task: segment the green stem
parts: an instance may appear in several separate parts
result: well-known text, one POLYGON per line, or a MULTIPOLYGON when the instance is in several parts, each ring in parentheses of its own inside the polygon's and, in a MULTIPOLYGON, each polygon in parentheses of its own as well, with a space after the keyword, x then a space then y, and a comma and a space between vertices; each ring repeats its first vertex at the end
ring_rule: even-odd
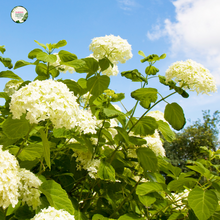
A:
POLYGON ((153 105, 145 112, 144 113, 137 121, 129 130, 128 133, 132 130, 135 126, 148 112, 156 105, 162 101, 163 101, 167 98, 176 93, 178 92, 174 92, 170 94, 163 98, 158 101, 153 105))

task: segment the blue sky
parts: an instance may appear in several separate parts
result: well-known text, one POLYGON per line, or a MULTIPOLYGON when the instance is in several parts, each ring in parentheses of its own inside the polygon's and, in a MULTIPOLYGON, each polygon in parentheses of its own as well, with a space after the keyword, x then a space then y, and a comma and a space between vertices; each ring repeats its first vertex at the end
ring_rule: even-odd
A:
MULTIPOLYGON (((199 63, 203 64, 215 77, 219 89, 220 82, 220 32, 219 28, 220 12, 220 0, 177 0, 173 1, 167 0, 98 0, 92 1, 86 0, 82 1, 70 0, 43 0, 33 1, 21 0, 19 1, 2 1, 0 9, 0 25, 1 29, 0 40, 0 45, 5 45, 6 50, 5 54, 0 56, 12 58, 13 64, 18 60, 23 60, 30 61, 27 56, 29 52, 35 48, 39 48, 34 40, 44 43, 55 43, 63 39, 67 40, 67 44, 63 49, 74 53, 80 58, 86 57, 90 54, 89 45, 93 38, 113 34, 127 40, 132 46, 133 58, 125 63, 118 66, 120 72, 128 70, 137 69, 143 74, 147 64, 140 62, 141 56, 137 55, 140 49, 147 55, 152 54, 156 54, 160 55, 166 53, 167 57, 154 65, 160 69, 159 75, 164 75, 169 66, 174 62, 183 60, 192 59, 199 63), (22 24, 17 24, 12 21, 10 15, 11 10, 18 5, 24 6, 28 10, 29 16, 27 21, 22 24)), ((220 110, 219 105, 220 97, 219 92, 215 93, 210 96, 204 95, 200 95, 190 92, 190 96, 187 100, 177 95, 168 99, 168 102, 178 102, 183 108, 185 113, 185 117, 194 121, 198 118, 202 118, 202 110, 210 109, 212 114, 215 110, 220 110)), ((135 102, 130 96, 131 92, 139 87, 138 83, 131 82, 119 75, 115 77, 111 77, 111 82, 110 87, 117 92, 125 92, 126 98, 123 102, 129 111, 133 106, 135 102)), ((33 80, 36 76, 33 66, 28 66, 13 71, 25 80, 33 80)), ((164 95, 169 94, 169 90, 165 87, 158 84, 156 78, 149 83, 149 87, 155 87, 164 95)), ((76 80, 86 75, 80 74, 61 73, 60 77, 64 79, 70 78, 76 80)), ((8 79, 0 78, 0 91, 3 91, 4 86, 8 79)), ((165 103, 157 106, 154 110, 164 111, 165 103)), ((140 116, 145 110, 141 107, 137 109, 136 116, 140 116)), ((0 64, 0 71, 6 70, 2 64, 0 64)), ((5 103, 2 98, 0 104, 5 103)))

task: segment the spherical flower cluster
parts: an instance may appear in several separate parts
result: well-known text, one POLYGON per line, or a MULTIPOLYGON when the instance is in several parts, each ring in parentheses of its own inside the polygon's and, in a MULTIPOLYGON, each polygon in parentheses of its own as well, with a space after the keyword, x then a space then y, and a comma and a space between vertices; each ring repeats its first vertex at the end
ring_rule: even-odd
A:
POLYGON ((37 80, 30 83, 14 93, 11 98, 10 109, 12 113, 14 119, 18 119, 23 115, 21 114, 26 114, 26 119, 28 119, 31 124, 40 122, 46 119, 50 119, 53 124, 55 128, 60 128, 64 127, 67 129, 71 129, 79 126, 79 130, 85 133, 90 132, 95 133, 96 123, 95 119, 92 117, 91 113, 85 110, 80 110, 77 102, 76 101, 77 97, 74 96, 73 92, 70 92, 68 88, 64 83, 56 81, 49 79, 51 80, 39 81, 37 80))
POLYGON ((13 80, 8 81, 5 85, 4 92, 7 93, 8 96, 12 96, 12 94, 14 94, 22 83, 24 81, 13 80))
POLYGON ((53 207, 50 207, 49 205, 49 207, 42 210, 41 211, 41 212, 34 216, 31 220, 51 220, 49 219, 54 220, 75 220, 74 216, 68 213, 68 212, 61 209, 62 210, 57 210, 53 207))
POLYGON ((106 57, 111 61, 114 66, 112 67, 110 66, 107 70, 103 71, 103 74, 110 76, 111 75, 116 75, 118 74, 118 70, 116 64, 117 66, 118 62, 124 63, 133 56, 131 52, 131 46, 127 41, 127 40, 122 39, 119 35, 118 37, 111 35, 107 36, 103 37, 98 37, 93 39, 91 44, 90 44, 89 48, 93 53, 93 57, 97 59, 98 60, 102 59, 106 57))
POLYGON ((19 167, 17 159, 12 155, 7 151, 9 150, 4 151, 2 150, 2 146, 0 146, 0 208, 1 206, 4 210, 5 209, 11 204, 13 208, 18 203, 19 191, 19 185, 20 181, 19 170, 18 172, 19 167))
POLYGON ((61 60, 58 54, 56 53, 53 54, 57 56, 57 58, 56 62, 49 64, 55 67, 57 67, 57 69, 61 72, 66 73, 68 71, 70 73, 76 72, 74 71, 76 70, 72 67, 64 65, 60 65, 61 60))
POLYGON ((21 201, 24 203, 26 202, 28 206, 32 206, 34 210, 35 209, 41 204, 39 197, 40 197, 40 193, 38 189, 41 184, 42 184, 41 180, 37 177, 31 172, 23 168, 22 167, 19 171, 20 179, 20 184, 21 182, 19 189, 21 201))
POLYGON ((192 60, 188 60, 184 62, 180 61, 176 62, 171 65, 166 72, 165 77, 166 75, 166 81, 167 83, 172 80, 173 80, 178 83, 179 83, 179 86, 185 88, 183 89, 188 89, 192 91, 196 91, 197 93, 208 94, 211 92, 216 92, 217 90, 216 84, 214 79, 212 75, 210 73, 208 69, 207 69, 202 65, 192 60))
POLYGON ((154 131, 156 132, 152 135, 149 135, 143 138, 147 141, 147 144, 141 146, 144 146, 149 147, 158 157, 159 155, 163 157, 165 156, 165 149, 163 148, 163 144, 160 138, 160 136, 157 130, 154 131))

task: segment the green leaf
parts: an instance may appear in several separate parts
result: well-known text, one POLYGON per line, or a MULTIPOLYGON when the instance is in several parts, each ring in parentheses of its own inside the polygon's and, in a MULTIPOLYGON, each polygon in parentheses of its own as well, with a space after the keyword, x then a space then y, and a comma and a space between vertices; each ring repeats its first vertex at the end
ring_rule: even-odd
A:
POLYGON ((177 130, 181 130, 184 126, 186 122, 184 114, 182 108, 176 103, 170 103, 172 104, 167 104, 165 110, 164 114, 164 118, 168 121, 173 128, 177 130))
POLYGON ((54 128, 53 131, 53 133, 54 137, 59 138, 66 138, 70 136, 71 132, 70 131, 65 129, 66 128, 57 128, 59 129, 54 128))
POLYGON ((74 95, 81 94, 82 94, 84 90, 82 88, 78 83, 72 80, 67 79, 65 80, 60 81, 62 82, 67 85, 67 86, 69 89, 69 90, 74 92, 74 95))
POLYGON ((61 40, 57 43, 52 45, 52 48, 57 48, 57 49, 66 45, 67 44, 66 40, 61 40))
POLYGON ((111 64, 110 60, 106 57, 100 60, 99 61, 99 65, 101 69, 101 71, 106 71, 104 70, 108 69, 111 64))
POLYGON ((4 66, 10 69, 14 66, 13 65, 12 62, 10 58, 4 58, 0 56, 0 60, 3 64, 4 66))
POLYGON ((2 46, 0 46, 0 51, 3 55, 6 50, 4 47, 6 47, 4 45, 2 46))
POLYGON ((141 184, 137 186, 136 190, 136 194, 142 196, 143 196, 149 193, 154 192, 159 192, 164 191, 162 185, 158 183, 154 182, 147 182, 145 183, 141 183, 141 184))
POLYGON ((126 144, 130 144, 129 141, 129 137, 125 129, 120 127, 113 127, 118 131, 118 135, 119 133, 123 138, 126 144))
POLYGON ((88 68, 87 72, 90 73, 94 74, 98 69, 99 68, 99 64, 97 60, 91 57, 86 58, 82 59, 86 62, 88 68))
POLYGON ((141 88, 136 90, 131 93, 131 97, 137 99, 135 100, 140 100, 141 102, 142 107, 147 108, 151 107, 150 106, 151 101, 152 102, 156 102, 157 98, 157 89, 153 88, 141 88))
POLYGON ((108 220, 110 219, 99 214, 95 214, 94 216, 93 214, 92 220, 108 220))
POLYGON ((64 50, 60 50, 58 54, 62 62, 67 62, 72 61, 78 58, 77 57, 75 54, 74 54, 64 50))
POLYGON ((48 141, 47 137, 44 131, 44 129, 40 129, 39 131, 41 135, 42 143, 43 141, 44 152, 44 156, 46 163, 49 168, 50 169, 51 169, 50 156, 50 145, 48 141))
POLYGON ((65 190, 63 190, 61 186, 53 180, 49 180, 44 182, 43 182, 41 186, 39 188, 40 190, 46 197, 51 206, 59 210, 59 209, 63 209, 70 213, 72 216, 74 213, 74 209, 72 204, 65 190))
POLYGON ((36 58, 38 53, 43 52, 41 49, 35 48, 37 49, 33 49, 28 55, 28 58, 31 59, 32 59, 36 58))
POLYGON ((92 95, 97 96, 98 96, 104 92, 108 87, 110 82, 110 78, 108 76, 104 75, 100 76, 96 76, 89 78, 87 82, 87 86, 88 90, 90 90, 92 95))
POLYGON ((12 139, 21 138, 25 136, 28 132, 30 128, 30 125, 28 120, 23 117, 20 119, 12 119, 12 116, 9 116, 5 121, 2 126, 4 134, 9 138, 12 139))
POLYGON ((200 188, 195 188, 189 193, 188 200, 189 206, 192 208, 195 214, 198 218, 200 220, 205 220, 209 218, 209 217, 213 215, 217 207, 218 203, 218 199, 216 195, 213 191, 209 190, 207 190, 205 191, 200 188))
POLYGON ((11 98, 7 95, 8 94, 4 92, 0 92, 0 98, 4 98, 5 100, 9 100, 11 98))
POLYGON ((108 108, 104 108, 103 111, 104 114, 109 118, 114 118, 122 114, 123 114, 123 113, 117 110, 108 108))
POLYGON ((44 150, 42 145, 38 144, 31 144, 23 148, 21 152, 18 157, 19 157, 20 160, 25 161, 32 161, 36 159, 37 158, 41 158, 42 155, 44 150))
POLYGON ((150 55, 141 60, 142 63, 147 62, 145 61, 151 62, 155 62, 161 59, 162 59, 166 58, 163 56, 167 56, 164 54, 159 57, 159 56, 155 54, 151 54, 153 55, 150 55))
POLYGON ((139 146, 143 145, 147 143, 145 139, 139 137, 133 136, 129 136, 129 141, 133 144, 137 146, 139 146))
POLYGON ((145 117, 141 118, 132 130, 133 132, 134 130, 134 134, 142 136, 150 135, 154 134, 156 128, 157 130, 158 126, 155 119, 149 116, 143 116, 145 117))
POLYGON ((84 213, 79 210, 75 210, 74 216, 75 220, 88 220, 88 219, 84 213))
POLYGON ((120 216, 118 220, 137 220, 135 219, 140 220, 144 220, 146 219, 138 216, 138 215, 131 213, 127 214, 125 214, 121 216, 120 216))
POLYGON ((4 71, 0 72, 0 78, 8 78, 20 80, 24 81, 22 79, 11 71, 7 70, 8 71, 4 71))
POLYGON ((81 73, 85 73, 88 69, 86 62, 82 59, 74 59, 74 60, 66 62, 61 62, 60 64, 72 67, 74 68, 76 72, 81 73))
POLYGON ((153 196, 145 195, 138 195, 138 197, 140 201, 144 206, 148 207, 153 204, 156 200, 157 199, 153 196))
POLYGON ((184 179, 180 179, 174 180, 170 182, 169 181, 168 187, 167 185, 168 190, 173 191, 180 191, 184 189, 184 185, 185 186, 189 188, 194 187, 197 181, 196 179, 190 178, 182 178, 184 179))
POLYGON ((100 165, 99 166, 98 175, 101 179, 106 180, 110 180, 115 181, 115 171, 113 167, 108 163, 104 161, 101 161, 100 165))
POLYGON ((22 60, 20 60, 16 62, 14 68, 15 69, 17 69, 24 66, 30 65, 34 65, 35 64, 22 60))
POLYGON ((15 212, 15 215, 16 219, 23 220, 30 219, 34 217, 35 213, 34 211, 30 210, 28 205, 26 203, 24 206, 20 206, 15 212))
POLYGON ((159 120, 158 122, 157 120, 158 128, 161 132, 163 136, 168 142, 172 142, 175 138, 175 133, 171 130, 169 125, 165 122, 161 120, 159 120))
POLYGON ((138 54, 144 57, 146 57, 143 51, 138 51, 138 54))
POLYGON ((134 82, 140 82, 144 81, 147 82, 147 81, 141 74, 137 69, 135 69, 133 70, 121 72, 121 76, 123 76, 127 78, 132 80, 134 82))
POLYGON ((165 53, 161 55, 160 58, 161 59, 162 59, 166 58, 166 54, 165 53))
POLYGON ((42 61, 45 62, 53 63, 56 62, 57 58, 57 56, 52 54, 50 54, 48 55, 47 53, 43 52, 39 52, 37 55, 37 59, 42 61))
POLYGON ((42 76, 49 77, 47 73, 47 65, 42 63, 38 63, 40 64, 36 65, 35 72, 39 75, 37 76, 42 76))
POLYGON ((139 147, 136 151, 136 152, 138 159, 139 162, 143 168, 145 172, 151 171, 154 172, 158 169, 158 162, 157 158, 155 154, 151 149, 144 147, 140 148, 139 147))
POLYGON ((40 43, 36 40, 34 40, 35 42, 46 50, 46 46, 44 44, 40 43))
POLYGON ((184 217, 184 215, 178 212, 179 213, 173 213, 173 214, 169 216, 168 220, 174 220, 183 219, 184 217))
POLYGON ((146 67, 145 72, 147 75, 156 75, 157 73, 158 71, 159 73, 159 69, 155 67, 150 65, 151 66, 146 67))

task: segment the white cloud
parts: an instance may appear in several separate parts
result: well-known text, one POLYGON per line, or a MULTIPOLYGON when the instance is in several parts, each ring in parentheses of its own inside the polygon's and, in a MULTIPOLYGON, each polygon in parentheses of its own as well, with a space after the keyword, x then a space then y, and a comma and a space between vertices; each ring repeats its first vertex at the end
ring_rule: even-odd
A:
POLYGON ((119 4, 119 7, 124 10, 127 11, 131 11, 132 9, 141 6, 134 0, 117 0, 119 4))
POLYGON ((176 17, 175 23, 168 19, 164 19, 164 28, 160 28, 160 24, 156 24, 153 28, 152 32, 148 32, 147 35, 150 40, 155 40, 161 37, 168 36, 171 44, 171 50, 173 54, 178 54, 183 52, 189 57, 196 59, 196 61, 202 61, 203 65, 210 69, 216 79, 218 84, 220 85, 220 30, 219 26, 220 16, 220 0, 177 0, 172 2, 175 7, 176 17))

